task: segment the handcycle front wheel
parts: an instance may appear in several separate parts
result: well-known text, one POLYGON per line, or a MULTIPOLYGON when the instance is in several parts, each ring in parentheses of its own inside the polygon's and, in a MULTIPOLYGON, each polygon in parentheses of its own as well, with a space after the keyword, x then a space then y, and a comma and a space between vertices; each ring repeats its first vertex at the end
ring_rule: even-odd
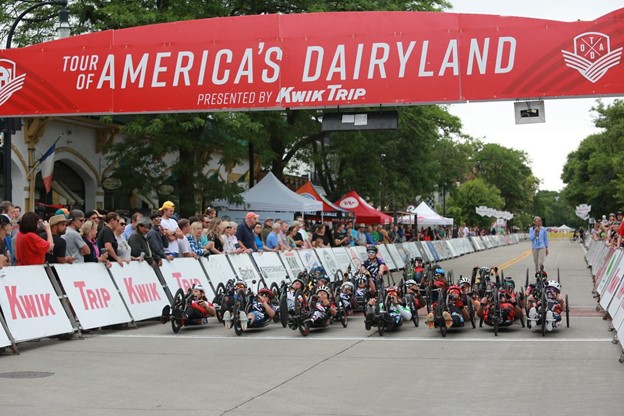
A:
POLYGON ((178 333, 183 325, 183 320, 182 315, 184 311, 185 305, 185 295, 184 290, 180 288, 175 292, 172 307, 172 315, 171 321, 172 329, 174 333, 178 333))

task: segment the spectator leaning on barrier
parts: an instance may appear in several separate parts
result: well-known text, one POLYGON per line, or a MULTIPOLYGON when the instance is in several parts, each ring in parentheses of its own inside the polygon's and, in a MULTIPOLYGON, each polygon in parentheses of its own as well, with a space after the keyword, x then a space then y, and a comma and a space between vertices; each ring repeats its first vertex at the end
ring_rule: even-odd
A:
POLYGON ((239 225, 236 230, 236 237, 241 248, 247 250, 258 251, 258 250, 255 244, 255 237, 253 229, 255 225, 259 220, 259 216, 253 212, 248 212, 245 217, 243 224, 239 225))
POLYGON ((117 253, 120 258, 123 262, 128 263, 131 261, 131 251, 128 243, 124 233, 126 226, 126 222, 124 218, 120 217, 117 226, 113 230, 117 243, 117 253))
POLYGON ((148 232, 152 226, 152 222, 149 218, 145 217, 137 223, 135 230, 131 235, 128 241, 130 247, 132 260, 141 261, 145 260, 152 266, 156 267, 162 265, 162 259, 153 253, 147 240, 147 236, 148 232))
POLYGON ((264 249, 266 251, 279 251, 280 248, 279 243, 279 239, 278 235, 281 228, 281 223, 275 222, 272 226, 272 231, 267 235, 266 242, 264 249))
POLYGON ((46 233, 46 239, 42 239, 37 233, 37 229, 41 218, 33 212, 26 212, 20 221, 20 225, 18 234, 16 238, 16 249, 17 265, 40 265, 45 263, 45 254, 54 248, 53 238, 49 223, 43 220, 42 225, 46 233))
POLYGON ((118 244, 113 230, 117 227, 120 220, 119 215, 115 212, 109 212, 104 219, 105 224, 97 235, 97 244, 100 251, 105 248, 109 259, 117 262, 121 266, 123 267, 123 262, 117 252, 118 244))
MULTIPOLYGON (((73 263, 74 259, 72 256, 68 256, 66 250, 67 245, 65 239, 62 238, 66 231, 68 220, 64 214, 59 214, 51 217, 49 221, 51 232, 53 237, 54 247, 52 251, 47 252, 45 257, 47 262, 51 264, 57 263, 60 264, 69 263, 69 264, 73 263)), ((40 234, 43 239, 46 234, 40 234)))
POLYGON ((188 219, 183 218, 178 221, 178 225, 184 237, 178 239, 179 257, 190 257, 197 258, 197 254, 191 249, 191 246, 187 236, 189 234, 191 226, 188 219))
POLYGON ((544 263, 545 257, 548 253, 548 234, 546 229, 542 225, 542 221, 540 217, 536 216, 534 219, 534 226, 529 231, 529 239, 532 243, 532 250, 536 273, 540 270, 544 263))
POLYGON ((74 263, 84 263, 84 256, 90 254, 90 248, 78 232, 79 229, 85 221, 85 214, 80 210, 74 210, 70 211, 69 215, 67 228, 65 233, 62 237, 66 243, 66 249, 67 255, 74 258, 74 263))

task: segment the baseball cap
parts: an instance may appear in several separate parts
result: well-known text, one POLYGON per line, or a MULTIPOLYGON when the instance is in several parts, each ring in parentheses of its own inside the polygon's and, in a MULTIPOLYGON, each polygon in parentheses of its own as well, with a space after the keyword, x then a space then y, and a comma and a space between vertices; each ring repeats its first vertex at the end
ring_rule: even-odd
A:
POLYGON ((55 215, 65 215, 67 217, 69 216, 69 212, 67 208, 59 208, 55 213, 55 215))
POLYGON ((258 215, 254 212, 248 212, 245 217, 245 219, 248 219, 258 217, 258 215))
POLYGON ((175 204, 173 202, 169 201, 165 201, 161 207, 160 208, 161 211, 167 209, 173 209, 175 208, 175 204))

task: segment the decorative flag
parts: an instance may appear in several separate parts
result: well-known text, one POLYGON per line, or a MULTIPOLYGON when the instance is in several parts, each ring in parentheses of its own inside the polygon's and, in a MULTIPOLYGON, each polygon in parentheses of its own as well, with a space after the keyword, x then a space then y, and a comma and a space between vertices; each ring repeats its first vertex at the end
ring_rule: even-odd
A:
POLYGON ((61 138, 60 136, 42 156, 39 160, 39 163, 41 167, 41 172, 46 192, 47 193, 51 192, 52 185, 54 164, 55 148, 57 143, 61 138))

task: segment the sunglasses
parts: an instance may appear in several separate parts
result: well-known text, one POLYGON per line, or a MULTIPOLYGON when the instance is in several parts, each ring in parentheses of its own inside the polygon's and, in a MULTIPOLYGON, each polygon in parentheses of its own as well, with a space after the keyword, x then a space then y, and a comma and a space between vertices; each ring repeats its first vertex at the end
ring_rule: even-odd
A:
POLYGON ((124 226, 127 224, 124 222, 119 222, 119 224, 124 226))
POLYGON ((233 226, 227 226, 224 228, 229 229, 233 228, 231 227, 233 226))
POLYGON ((375 251, 367 251, 367 254, 376 254, 375 251))

